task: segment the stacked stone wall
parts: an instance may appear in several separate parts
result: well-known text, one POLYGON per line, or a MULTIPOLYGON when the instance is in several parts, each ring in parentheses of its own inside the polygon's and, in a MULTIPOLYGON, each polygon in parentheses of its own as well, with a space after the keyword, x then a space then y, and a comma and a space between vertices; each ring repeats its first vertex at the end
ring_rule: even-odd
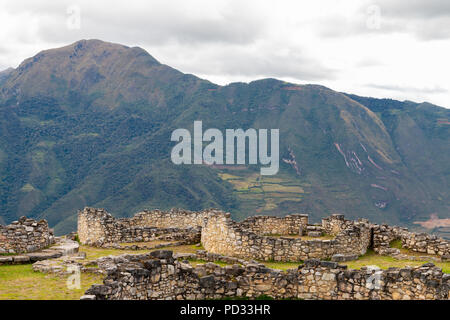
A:
POLYGON ((152 212, 139 213, 135 217, 127 219, 126 218, 116 219, 103 209, 86 208, 78 213, 78 236, 81 243, 96 246, 109 246, 110 244, 140 242, 150 241, 155 239, 172 240, 183 240, 187 243, 196 243, 200 241, 200 229, 195 222, 189 222, 188 217, 199 216, 205 213, 195 213, 191 215, 191 212, 185 211, 171 211, 166 213, 168 217, 164 223, 159 217, 163 215, 158 211, 155 212, 155 219, 151 219, 152 212), (174 222, 177 214, 186 218, 185 225, 179 221, 173 225, 180 227, 167 227, 172 219, 174 222))
POLYGON ((354 223, 347 228, 343 230, 333 240, 304 240, 300 238, 274 237, 260 235, 249 231, 245 226, 244 228, 238 223, 232 221, 229 214, 218 211, 211 211, 202 228, 201 241, 205 249, 210 252, 233 256, 246 259, 254 259, 268 261, 272 260, 277 261, 299 261, 314 258, 330 258, 335 254, 350 254, 361 255, 365 253, 370 243, 370 228, 368 224, 364 222, 354 223))
POLYGON ((125 220, 132 226, 139 227, 146 227, 150 226, 158 228, 177 228, 182 229, 199 227, 203 225, 204 220, 208 215, 208 210, 201 211, 197 212, 177 209, 173 209, 169 211, 154 210, 152 211, 143 211, 138 213, 133 217, 129 219, 120 219, 125 220))
POLYGON ((308 224, 308 215, 302 214, 292 214, 284 217, 266 216, 252 216, 247 218, 240 223, 241 228, 252 232, 261 235, 300 235, 304 233, 308 224))
POLYGON ((49 229, 47 221, 43 220, 38 221, 24 217, 23 217, 9 225, 5 226, 0 225, 0 253, 6 253, 17 254, 38 251, 51 245, 54 241, 53 233, 51 229, 49 229))
MULTIPOLYGON (((336 235, 355 224, 356 221, 348 220, 346 220, 344 215, 342 214, 333 214, 329 217, 325 218, 322 219, 322 227, 325 233, 331 235, 336 235)), ((359 222, 367 223, 368 224, 369 223, 367 219, 360 219, 359 222)))
POLYGON ((410 232, 403 233, 401 238, 402 242, 402 247, 409 249, 415 252, 430 254, 432 255, 445 256, 450 260, 450 242, 434 235, 423 233, 418 234, 410 232))
POLYGON ((85 299, 111 300, 120 299, 145 300, 150 299, 220 299, 228 297, 245 297, 254 298, 265 295, 278 299, 298 298, 303 299, 358 300, 380 299, 387 300, 449 300, 450 276, 432 264, 426 264, 420 267, 392 268, 385 270, 376 270, 365 268, 358 270, 349 270, 338 263, 314 259, 306 261, 296 269, 284 271, 270 269, 258 263, 235 264, 222 267, 213 263, 208 263, 194 267, 186 261, 182 262, 174 258, 171 251, 158 251, 143 255, 130 255, 118 257, 108 257, 108 274, 103 285, 95 285, 86 291, 85 299))
POLYGON ((197 212, 175 209, 165 212, 157 210, 140 212, 131 218, 116 219, 102 209, 85 208, 78 216, 78 230, 79 238, 82 243, 100 246, 123 242, 142 242, 156 239, 173 240, 186 240, 186 243, 195 243, 201 240, 204 247, 211 252, 248 259, 283 261, 297 261, 315 258, 341 261, 355 259, 371 247, 379 254, 398 255, 399 249, 389 247, 392 241, 401 240, 403 248, 422 253, 436 255, 448 260, 449 256, 449 242, 431 235, 411 233, 405 228, 371 224, 365 219, 357 221, 345 220, 344 215, 336 214, 322 220, 322 225, 308 225, 308 215, 295 214, 284 217, 256 216, 250 217, 239 223, 232 220, 229 213, 211 209, 197 212), (335 237, 329 240, 319 239, 308 240, 292 236, 305 234, 310 235, 331 235, 335 237))
POLYGON ((98 245, 109 241, 111 236, 109 230, 109 229, 114 228, 116 223, 114 218, 108 213, 103 209, 97 209, 88 207, 83 210, 78 212, 77 228, 77 232, 80 242, 84 244, 93 245, 98 245))
POLYGON ((380 254, 396 254, 399 250, 395 248, 390 248, 390 243, 395 240, 400 240, 402 248, 408 249, 415 252, 440 256, 450 258, 450 241, 437 237, 437 236, 424 233, 417 233, 409 232, 407 228, 384 225, 373 225, 373 245, 374 251, 380 254))

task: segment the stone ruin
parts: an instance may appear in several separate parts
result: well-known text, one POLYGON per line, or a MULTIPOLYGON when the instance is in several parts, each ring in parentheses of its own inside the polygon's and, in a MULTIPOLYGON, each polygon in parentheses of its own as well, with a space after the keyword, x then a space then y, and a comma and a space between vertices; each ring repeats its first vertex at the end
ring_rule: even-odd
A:
POLYGON ((10 225, 4 226, 0 225, 0 254, 17 254, 35 252, 48 247, 54 243, 53 231, 49 228, 46 220, 37 221, 26 217, 21 217, 18 221, 14 221, 10 225))
POLYGON ((390 243, 395 240, 400 240, 402 248, 408 249, 415 252, 420 253, 439 256, 446 261, 450 260, 450 242, 437 236, 424 233, 417 233, 409 232, 407 228, 397 227, 398 226, 378 225, 373 225, 373 245, 374 251, 380 254, 391 255, 399 254, 399 249, 390 247, 390 243))
POLYGON ((202 227, 201 242, 206 251, 248 259, 254 259, 266 261, 300 261, 313 258, 329 259, 336 255, 340 257, 350 257, 354 259, 366 252, 371 240, 371 233, 369 224, 365 221, 352 222, 345 220, 342 215, 334 215, 327 219, 323 219, 322 226, 316 225, 308 225, 308 215, 290 215, 283 218, 259 216, 251 217, 240 223, 232 221, 229 214, 218 211, 212 211, 202 227), (332 235, 334 239, 311 239, 305 240, 299 237, 305 233, 310 236, 319 236, 323 234, 332 235), (280 237, 272 237, 273 233, 280 237))
POLYGON ((284 271, 270 269, 259 263, 200 251, 195 254, 173 255, 172 251, 162 250, 140 255, 129 255, 104 257, 98 260, 99 268, 104 269, 107 274, 103 285, 94 285, 85 292, 81 300, 153 300, 160 299, 169 300, 220 299, 232 297, 242 297, 255 298, 264 295, 279 299, 367 300, 372 299, 395 300, 449 300, 450 276, 430 263, 419 267, 391 268, 384 270, 364 267, 359 270, 348 270, 346 266, 334 262, 309 259, 297 268, 284 271), (186 259, 200 259, 211 262, 193 267, 186 259), (233 264, 222 267, 212 262, 222 261, 233 264))
POLYGON ((201 226, 205 217, 207 217, 207 211, 195 212, 174 209, 167 212, 163 212, 158 210, 152 211, 144 211, 137 214, 131 218, 125 218, 117 219, 102 209, 86 208, 78 213, 78 236, 81 243, 93 246, 106 247, 110 247, 119 243, 148 242, 156 239, 170 241, 179 240, 187 244, 200 242, 201 226))
MULTIPOLYGON (((94 262, 99 265, 96 271, 106 275, 103 285, 93 285, 81 299, 218 299, 230 297, 243 297, 254 298, 265 295, 278 299, 298 298, 303 299, 341 299, 345 300, 378 299, 394 300, 425 299, 434 300, 449 299, 450 276, 430 262, 419 267, 391 268, 385 270, 369 266, 356 270, 349 270, 338 262, 357 258, 370 248, 379 254, 400 257, 399 249, 390 247, 393 240, 399 241, 402 247, 441 261, 449 261, 450 242, 432 235, 411 233, 405 228, 371 223, 364 219, 356 221, 346 220, 343 215, 335 214, 322 220, 321 224, 309 224, 307 214, 292 214, 284 217, 252 216, 240 222, 233 221, 228 213, 213 209, 196 212, 174 209, 167 211, 143 211, 130 218, 116 219, 103 209, 86 208, 78 213, 78 237, 81 243, 99 247, 119 246, 123 243, 145 242, 155 240, 177 241, 177 245, 201 243, 205 250, 199 250, 194 254, 174 254, 170 251, 160 250, 144 254, 101 257, 94 262), (298 268, 285 271, 268 268, 258 261, 305 261, 298 268), (193 267, 188 260, 198 260, 208 262, 193 267), (229 264, 221 267, 214 263, 220 261, 229 264)), ((53 246, 52 250, 45 249, 56 242, 53 233, 45 220, 37 221, 22 217, 10 225, 0 227, 0 255, 4 254, 0 263, 20 263, 22 258, 35 263, 36 269, 52 267, 44 260, 62 256, 66 252, 78 251, 73 246, 76 242, 60 238, 60 248, 53 246)))
POLYGON ((18 221, 14 221, 12 224, 5 226, 0 226, 0 265, 21 264, 26 264, 40 262, 45 260, 49 260, 72 254, 78 252, 79 244, 75 241, 68 239, 68 237, 55 237, 52 229, 49 228, 46 220, 37 221, 26 217, 21 217, 18 221))
POLYGON ((103 209, 86 208, 78 213, 78 235, 81 242, 88 245, 108 247, 128 242, 144 242, 157 239, 162 240, 182 241, 183 244, 195 244, 200 242, 208 252, 241 258, 268 261, 301 261, 309 259, 330 259, 338 262, 356 259, 370 248, 380 254, 399 255, 399 249, 389 247, 393 240, 401 240, 402 246, 413 251, 436 255, 445 261, 450 258, 450 242, 432 235, 411 233, 405 228, 374 224, 363 218, 357 221, 346 220, 342 214, 335 214, 323 219, 321 224, 308 224, 308 214, 292 214, 284 217, 262 216, 252 216, 240 222, 232 221, 230 214, 219 210, 211 209, 196 212, 187 210, 173 209, 169 211, 143 211, 130 218, 116 219, 103 209), (301 237, 307 235, 307 240, 301 237), (320 237, 327 234, 327 238, 320 237))
POLYGON ((220 299, 230 297, 243 297, 254 298, 265 295, 278 299, 288 298, 345 300, 378 299, 394 300, 425 299, 430 300, 449 299, 450 276, 430 263, 417 267, 391 268, 384 270, 369 266, 356 270, 349 270, 338 262, 356 259, 370 248, 379 254, 399 255, 399 249, 389 247, 392 241, 400 240, 404 248, 433 255, 433 259, 448 260, 450 246, 448 241, 429 235, 411 233, 405 228, 373 224, 364 219, 356 221, 346 220, 343 215, 335 214, 322 220, 322 224, 309 224, 307 214, 292 214, 284 217, 252 216, 240 222, 233 221, 228 213, 212 209, 196 212, 174 209, 166 212, 158 210, 141 212, 130 218, 116 219, 102 209, 86 208, 78 213, 78 236, 82 243, 98 246, 107 247, 114 243, 148 241, 156 239, 175 240, 183 239, 183 244, 195 244, 201 242, 205 250, 199 250, 194 254, 174 254, 170 251, 161 250, 143 254, 130 254, 100 258, 95 261, 100 272, 107 275, 102 285, 92 285, 81 299, 86 300, 121 299, 220 299), (268 268, 258 261, 299 261, 299 268, 285 271, 268 268), (188 260, 198 260, 208 262, 193 267, 188 260), (230 264, 225 266, 216 265, 218 261, 230 264))

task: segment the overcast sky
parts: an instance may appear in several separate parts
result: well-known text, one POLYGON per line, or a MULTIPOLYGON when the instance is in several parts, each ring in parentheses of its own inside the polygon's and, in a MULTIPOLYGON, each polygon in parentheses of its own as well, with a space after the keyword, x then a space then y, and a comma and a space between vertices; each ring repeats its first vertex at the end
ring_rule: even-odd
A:
POLYGON ((2 0, 0 4, 0 70, 9 67, 17 67, 20 62, 42 50, 65 45, 81 39, 95 38, 143 48, 161 62, 187 73, 191 73, 219 84, 241 81, 247 82, 261 78, 272 77, 298 83, 313 83, 325 85, 335 90, 362 95, 420 102, 427 101, 450 109, 450 0, 319 0, 301 1, 197 0, 173 1, 169 0, 85 1, 45 0, 2 0))

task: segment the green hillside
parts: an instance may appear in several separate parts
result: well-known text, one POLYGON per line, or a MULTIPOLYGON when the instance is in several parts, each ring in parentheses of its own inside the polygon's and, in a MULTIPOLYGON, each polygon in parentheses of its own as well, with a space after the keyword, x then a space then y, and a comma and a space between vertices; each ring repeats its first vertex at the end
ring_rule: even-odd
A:
POLYGON ((432 214, 441 219, 449 218, 450 137, 449 132, 450 110, 427 104, 358 97, 337 92, 319 85, 296 85, 273 79, 219 86, 191 75, 187 75, 160 63, 143 50, 95 40, 83 40, 65 47, 44 51, 27 60, 0 79, 0 219, 9 222, 22 215, 46 218, 59 234, 75 229, 77 210, 85 206, 103 207, 118 216, 129 216, 142 209, 181 207, 194 210, 215 206, 229 211, 238 219, 255 214, 282 215, 297 212, 309 213, 313 221, 338 211, 344 213, 350 218, 365 217, 375 222, 385 222, 419 228, 414 222, 428 220, 432 214), (192 129, 194 120, 202 120, 204 129, 211 128, 280 128, 280 172, 273 176, 259 176, 259 166, 229 167, 198 165, 173 165, 170 160, 170 151, 174 144, 170 139, 171 132, 178 128, 192 129))

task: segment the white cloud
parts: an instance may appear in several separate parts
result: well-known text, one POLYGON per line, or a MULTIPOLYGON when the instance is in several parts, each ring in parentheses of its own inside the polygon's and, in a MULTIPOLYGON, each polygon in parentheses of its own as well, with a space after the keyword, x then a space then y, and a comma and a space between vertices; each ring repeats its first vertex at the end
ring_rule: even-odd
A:
POLYGON ((187 73, 192 73, 221 84, 236 81, 249 81, 264 77, 272 77, 300 83, 319 83, 340 91, 371 96, 432 102, 450 108, 450 76, 446 69, 450 52, 450 6, 447 0, 412 1, 394 0, 328 0, 314 1, 280 0, 261 1, 191 0, 187 1, 161 0, 96 1, 78 0, 39 1, 3 0, 0 5, 0 69, 11 66, 15 67, 23 60, 41 50, 64 45, 82 39, 96 38, 132 46, 141 46, 160 61, 187 73), (80 29, 67 29, 67 7, 77 5, 81 11, 80 29))

